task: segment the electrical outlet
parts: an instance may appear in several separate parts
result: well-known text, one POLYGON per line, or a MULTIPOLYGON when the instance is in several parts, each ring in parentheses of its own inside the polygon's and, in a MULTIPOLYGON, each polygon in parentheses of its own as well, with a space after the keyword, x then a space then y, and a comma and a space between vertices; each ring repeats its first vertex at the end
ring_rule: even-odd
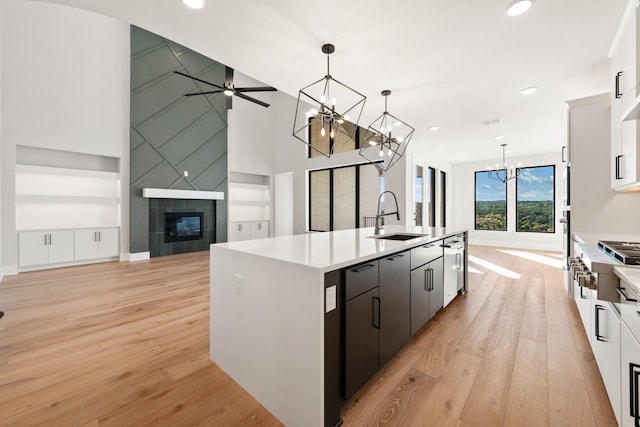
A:
POLYGON ((242 282, 242 275, 238 274, 236 274, 234 275, 235 281, 235 293, 239 295, 242 295, 243 291, 242 282))
POLYGON ((184 177, 188 177, 189 176, 189 172, 188 171, 184 171, 183 173, 184 177))

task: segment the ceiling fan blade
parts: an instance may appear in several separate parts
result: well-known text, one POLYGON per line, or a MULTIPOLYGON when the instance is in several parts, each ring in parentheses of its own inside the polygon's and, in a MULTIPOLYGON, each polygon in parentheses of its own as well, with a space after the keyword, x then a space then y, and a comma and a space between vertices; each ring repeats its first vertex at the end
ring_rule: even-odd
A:
POLYGON ((204 95, 220 93, 223 91, 221 90, 217 90, 215 91, 209 91, 193 93, 189 93, 184 95, 185 96, 193 96, 204 95))
POLYGON ((177 71, 175 71, 173 72, 182 76, 187 77, 193 80, 212 86, 220 89, 224 89, 224 88, 220 86, 203 80, 193 76, 177 71))
POLYGON ((239 97, 255 103, 262 106, 266 108, 269 107, 270 104, 268 104, 264 102, 248 96, 241 93, 236 92, 235 95, 239 97))
POLYGON ((262 92, 273 91, 277 91, 277 89, 272 87, 264 86, 266 87, 253 87, 239 88, 235 88, 236 93, 237 92, 262 92))

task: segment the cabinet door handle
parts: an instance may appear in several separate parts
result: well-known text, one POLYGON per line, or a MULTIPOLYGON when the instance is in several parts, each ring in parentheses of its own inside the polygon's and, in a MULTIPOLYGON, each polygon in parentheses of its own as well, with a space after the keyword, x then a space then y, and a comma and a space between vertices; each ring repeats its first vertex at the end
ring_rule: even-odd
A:
POLYGON ((52 234, 49 233, 48 235, 49 239, 49 245, 52 245, 52 234))
POLYGON ((242 224, 238 224, 238 231, 242 231, 242 224))
POLYGON ((561 160, 564 164, 567 160, 566 159, 566 153, 567 147, 565 146, 562 147, 561 156, 561 160))
POLYGON ((426 268, 425 271, 425 291, 429 292, 433 290, 433 269, 431 268, 426 268))
POLYGON ((617 287, 616 290, 620 296, 621 295, 624 299, 625 301, 630 302, 638 302, 637 299, 628 297, 625 292, 626 288, 622 287, 617 287))
POLYGON ((616 155, 615 166, 615 174, 616 172, 615 178, 618 179, 623 179, 623 174, 622 159, 623 155, 618 155, 617 157, 616 155))
POLYGON ((584 296, 583 291, 584 287, 580 286, 579 285, 580 291, 580 298, 583 299, 588 299, 588 297, 584 296))
POLYGON ((101 233, 99 230, 98 235, 98 240, 100 243, 101 239, 101 233))
POLYGON ((601 310, 604 310, 604 306, 597 304, 595 306, 595 336, 598 341, 605 341, 603 337, 600 334, 600 316, 599 314, 601 310))
POLYGON ((380 329, 380 298, 378 297, 373 297, 372 300, 372 324, 374 328, 379 329, 380 329))
POLYGON ((262 228, 262 223, 258 223, 258 230, 261 230, 262 228))
POLYGON ((617 73, 615 79, 615 98, 618 99, 622 97, 621 85, 620 78, 622 76, 623 72, 621 71, 617 73))
POLYGON ((455 267, 457 270, 461 270, 462 268, 462 254, 458 253, 456 253, 456 263, 455 267))
POLYGON ((630 412, 630 416, 634 418, 635 426, 640 426, 640 414, 638 402, 638 386, 640 375, 640 365, 629 363, 629 384, 630 412))
POLYGON ((375 264, 367 264, 362 266, 361 266, 351 269, 350 271, 357 273, 358 273, 365 270, 375 266, 375 264))
POLYGON ((47 246, 48 244, 48 236, 45 232, 44 237, 44 245, 47 246))

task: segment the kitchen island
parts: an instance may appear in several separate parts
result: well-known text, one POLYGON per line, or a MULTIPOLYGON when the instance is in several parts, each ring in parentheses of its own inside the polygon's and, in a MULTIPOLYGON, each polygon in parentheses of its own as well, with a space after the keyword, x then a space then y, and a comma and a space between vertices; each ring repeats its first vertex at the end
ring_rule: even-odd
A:
MULTIPOLYGON (((344 398, 344 341, 345 269, 363 263, 370 264, 381 258, 425 247, 444 247, 444 239, 459 235, 466 241, 466 231, 445 232, 441 231, 403 241, 374 238, 373 227, 349 230, 279 237, 211 245, 211 278, 210 355, 212 360, 286 425, 297 426, 321 426, 339 424, 339 408, 344 398)), ((402 226, 387 226, 384 232, 388 235, 399 233, 415 233, 415 229, 402 226)), ((466 249, 460 261, 466 271, 466 249)), ((466 276, 461 292, 466 291, 466 276)))

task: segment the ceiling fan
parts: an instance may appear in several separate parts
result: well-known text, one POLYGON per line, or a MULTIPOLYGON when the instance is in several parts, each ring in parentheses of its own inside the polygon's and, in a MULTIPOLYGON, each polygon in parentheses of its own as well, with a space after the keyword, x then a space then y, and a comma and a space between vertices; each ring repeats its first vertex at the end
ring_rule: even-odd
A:
MULTIPOLYGON (((253 102, 266 108, 270 105, 262 101, 247 95, 244 93, 257 92, 268 92, 277 91, 277 89, 269 86, 253 87, 235 87, 233 83, 233 69, 229 67, 225 67, 225 81, 224 86, 222 86, 206 81, 179 71, 173 71, 177 74, 208 85, 217 89, 215 90, 198 92, 185 94, 185 96, 196 96, 221 93, 227 96, 229 101, 232 96, 237 96, 243 99, 253 102)), ((228 102, 226 107, 231 108, 230 101, 228 102)))

